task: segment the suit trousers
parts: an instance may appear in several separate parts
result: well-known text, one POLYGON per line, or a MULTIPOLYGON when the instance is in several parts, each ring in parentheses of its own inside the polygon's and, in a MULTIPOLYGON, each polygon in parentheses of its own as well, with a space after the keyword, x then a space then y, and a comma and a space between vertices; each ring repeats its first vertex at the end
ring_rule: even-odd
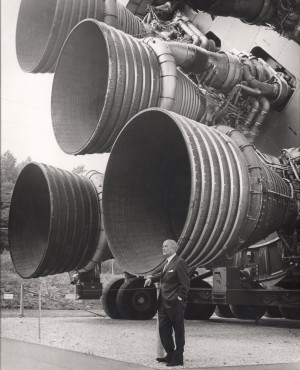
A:
POLYGON ((178 299, 171 303, 164 304, 163 300, 159 303, 158 309, 159 331, 162 344, 167 354, 175 350, 174 342, 172 333, 172 329, 174 329, 176 349, 176 353, 182 356, 184 349, 185 340, 184 323, 184 308, 178 299))

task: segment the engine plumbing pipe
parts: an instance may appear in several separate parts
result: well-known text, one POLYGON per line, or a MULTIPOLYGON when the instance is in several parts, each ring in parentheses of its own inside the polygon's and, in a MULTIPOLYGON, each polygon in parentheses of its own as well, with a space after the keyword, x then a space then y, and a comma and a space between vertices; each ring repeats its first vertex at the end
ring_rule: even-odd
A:
POLYGON ((125 270, 133 274, 142 275, 153 272, 162 264, 161 247, 164 240, 169 238, 177 240, 179 245, 179 255, 185 259, 190 267, 208 266, 219 257, 230 255, 263 238, 279 228, 287 224, 296 217, 296 203, 290 185, 261 161, 257 156, 253 147, 241 133, 226 126, 214 128, 206 126, 187 118, 165 110, 152 108, 141 112, 131 119, 121 132, 112 149, 106 170, 103 188, 103 202, 104 224, 110 247, 115 258, 125 270))
POLYGON ((199 36, 193 31, 191 29, 182 19, 178 19, 178 23, 180 28, 189 36, 190 36, 192 40, 194 45, 200 46, 201 41, 200 40, 199 36))
POLYGON ((106 22, 111 25, 133 35, 141 36, 144 29, 142 22, 127 9, 115 0, 53 0, 49 1, 39 0, 21 0, 17 22, 16 37, 16 51, 20 67, 26 72, 39 73, 54 72, 55 67, 58 56, 64 42, 72 28, 81 21, 86 18, 91 18, 106 22))
POLYGON ((248 82, 248 86, 255 89, 259 89, 261 92, 261 94, 265 96, 270 98, 274 98, 278 96, 278 85, 276 84, 270 84, 258 81, 251 73, 250 69, 248 65, 244 65, 243 72, 243 78, 248 82))
POLYGON ((54 132, 58 143, 63 151, 69 154, 84 154, 109 152, 117 136, 128 120, 141 110, 151 107, 164 108, 198 121, 205 114, 206 100, 192 81, 176 67, 180 67, 187 72, 205 76, 211 71, 215 72, 209 85, 215 89, 229 90, 242 81, 243 65, 238 56, 225 52, 210 52, 195 45, 172 42, 164 42, 158 38, 149 37, 141 41, 95 20, 85 20, 78 24, 69 35, 63 47, 58 60, 53 82, 51 107, 54 132))
POLYGON ((227 90, 233 87, 242 80, 242 71, 243 67, 238 57, 237 56, 227 52, 211 52, 192 44, 187 44, 170 41, 168 45, 172 50, 177 66, 181 67, 187 72, 202 75, 210 70, 214 65, 215 69, 215 76, 210 85, 213 87, 227 90))
POLYGON ((104 23, 105 23, 110 26, 117 28, 118 28, 118 19, 116 6, 117 2, 116 0, 103 0, 104 2, 104 23))
POLYGON ((262 96, 258 98, 259 104, 259 111, 256 116, 254 125, 251 128, 249 132, 248 138, 250 142, 253 142, 258 135, 260 130, 260 128, 270 110, 270 103, 266 97, 262 96))
POLYGON ((193 23, 189 20, 185 20, 181 18, 180 17, 177 21, 177 22, 179 26, 187 35, 191 37, 192 40, 194 45, 196 45, 205 49, 209 49, 209 45, 207 37, 203 35, 193 23))
POLYGON ((141 41, 113 28, 95 20, 85 20, 78 24, 69 35, 60 54, 53 81, 51 106, 53 127, 58 144, 66 153, 73 154, 101 153, 109 151, 119 133, 129 119, 138 112, 149 107, 160 107, 172 110, 176 112, 194 119, 199 120, 205 112, 206 102, 204 97, 197 93, 197 86, 180 71, 176 69, 175 59, 168 44, 156 38, 147 38, 141 41))
POLYGON ((250 106, 250 110, 244 122, 243 121, 239 128, 242 131, 246 137, 249 132, 249 129, 252 124, 254 119, 258 112, 259 108, 260 105, 258 100, 256 98, 252 97, 250 97, 248 101, 250 106))
MULTIPOLYGON (((205 49, 208 49, 209 47, 209 45, 208 38, 200 32, 200 31, 189 19, 187 22, 188 27, 198 36, 200 40, 200 44, 199 46, 205 49)), ((211 51, 213 51, 212 49, 211 51)))
POLYGON ((176 13, 178 14, 177 19, 174 21, 177 22, 182 30, 188 35, 192 38, 194 44, 201 47, 205 49, 209 49, 209 45, 208 38, 204 35, 202 33, 192 22, 189 18, 185 16, 180 13, 176 13))
POLYGON ((94 262, 98 259, 112 258, 109 252, 103 228, 102 209, 102 175, 93 171, 87 172, 85 176, 79 176, 66 171, 42 164, 33 162, 24 167, 17 180, 12 197, 9 219, 9 240, 11 257, 17 273, 24 278, 33 278, 75 270, 84 271, 94 267, 94 262))

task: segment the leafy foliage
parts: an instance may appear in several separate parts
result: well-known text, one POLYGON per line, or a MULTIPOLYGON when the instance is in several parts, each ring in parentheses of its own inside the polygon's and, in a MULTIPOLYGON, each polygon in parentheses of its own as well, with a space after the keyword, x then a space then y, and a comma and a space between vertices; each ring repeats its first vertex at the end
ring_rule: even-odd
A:
POLYGON ((8 149, 1 157, 1 182, 14 184, 15 183, 17 178, 17 174, 16 159, 10 151, 8 149))
MULTIPOLYGON (((23 279, 17 274, 13 265, 8 251, 4 251, 0 258, 1 278, 1 287, 0 292, 2 298, 4 293, 13 293, 14 297, 12 300, 7 300, 1 299, 1 309, 18 309, 20 306, 20 286, 24 283, 24 294, 23 298, 25 313, 29 309, 38 309, 38 293, 40 286, 42 290, 42 310, 88 309, 92 310, 101 308, 101 301, 97 300, 69 300, 65 299, 66 294, 70 294, 74 293, 74 285, 70 285, 70 278, 68 273, 65 273, 29 279, 23 279)), ((121 269, 115 261, 114 264, 114 276, 112 273, 112 260, 103 262, 102 266, 101 281, 104 287, 113 279, 120 277, 124 277, 121 269)))
POLYGON ((1 187, 0 218, 1 237, 0 240, 0 250, 1 254, 5 249, 8 249, 7 230, 8 226, 9 212, 10 204, 13 191, 18 176, 22 170, 26 165, 32 161, 30 157, 18 164, 16 159, 12 153, 8 149, 1 157, 1 187))
POLYGON ((31 157, 27 157, 27 159, 26 159, 17 165, 17 171, 18 175, 19 175, 23 168, 28 164, 32 162, 32 161, 31 157))
POLYGON ((73 168, 72 173, 74 174, 78 174, 84 171, 85 171, 85 165, 83 164, 78 165, 77 167, 73 168))

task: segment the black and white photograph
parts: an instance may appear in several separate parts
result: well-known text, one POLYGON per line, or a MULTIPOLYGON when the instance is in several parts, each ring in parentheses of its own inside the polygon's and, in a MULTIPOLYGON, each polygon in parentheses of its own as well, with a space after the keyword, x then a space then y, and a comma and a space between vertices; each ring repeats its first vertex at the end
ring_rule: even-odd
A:
POLYGON ((1 307, 0 370, 136 370, 159 369, 232 370, 300 370, 300 0, 1 0, 1 134, 0 253, 1 307))

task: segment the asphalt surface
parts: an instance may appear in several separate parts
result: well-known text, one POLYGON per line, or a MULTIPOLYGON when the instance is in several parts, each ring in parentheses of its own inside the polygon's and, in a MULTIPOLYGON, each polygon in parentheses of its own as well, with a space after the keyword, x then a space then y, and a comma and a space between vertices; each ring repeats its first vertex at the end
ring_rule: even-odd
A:
MULTIPOLYGON (((1 370, 58 370, 62 369, 79 370, 146 370, 151 368, 135 364, 118 361, 101 357, 89 355, 73 351, 55 348, 43 345, 30 343, 6 338, 1 338, 1 370)), ((288 364, 274 364, 238 366, 194 368, 200 370, 290 370, 300 370, 300 362, 288 364)), ((183 367, 176 367, 182 370, 183 367)))

